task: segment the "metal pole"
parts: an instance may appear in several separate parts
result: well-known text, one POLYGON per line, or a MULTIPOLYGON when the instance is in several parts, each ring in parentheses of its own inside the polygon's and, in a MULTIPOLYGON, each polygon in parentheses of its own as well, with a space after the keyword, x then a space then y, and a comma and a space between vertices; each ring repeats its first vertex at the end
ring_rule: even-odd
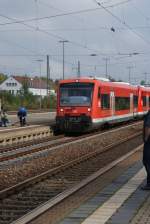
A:
POLYGON ((106 59, 106 79, 107 77, 107 63, 108 59, 106 59))
POLYGON ((149 75, 150 73, 146 72, 144 74, 145 83, 146 85, 149 84, 149 80, 147 75, 149 75))
POLYGON ((131 67, 129 67, 129 84, 131 81, 131 67))
POLYGON ((96 64, 94 67, 95 74, 96 76, 96 64))
POLYGON ((108 62, 109 58, 104 58, 103 61, 104 59, 106 64, 105 65, 105 75, 107 79, 108 75, 108 62))
POLYGON ((0 100, 0 114, 1 112, 1 98, 0 100))
POLYGON ((64 69, 65 65, 64 56, 64 41, 63 44, 63 80, 64 78, 64 69))
POLYGON ((80 77, 80 61, 78 61, 78 71, 77 76, 80 77))
POLYGON ((41 91, 41 61, 40 63, 40 111, 41 109, 42 100, 41 91))
POLYGON ((41 59, 36 60, 39 62, 40 76, 39 82, 40 94, 40 111, 42 106, 42 101, 41 88, 41 62, 43 62, 43 60, 41 59))
POLYGON ((147 74, 149 73, 146 72, 144 73, 145 77, 145 85, 147 82, 147 74))
POLYGON ((50 85, 49 83, 50 79, 50 72, 49 59, 49 55, 47 55, 47 97, 49 95, 49 91, 50 87, 49 89, 50 85))
POLYGON ((67 40, 61 40, 63 41, 58 41, 63 44, 63 79, 65 78, 64 71, 65 73, 65 52, 64 51, 65 51, 64 47, 65 43, 70 42, 67 40))
POLYGON ((128 66, 127 68, 129 71, 128 75, 129 83, 131 83, 131 69, 134 67, 132 66, 128 66))

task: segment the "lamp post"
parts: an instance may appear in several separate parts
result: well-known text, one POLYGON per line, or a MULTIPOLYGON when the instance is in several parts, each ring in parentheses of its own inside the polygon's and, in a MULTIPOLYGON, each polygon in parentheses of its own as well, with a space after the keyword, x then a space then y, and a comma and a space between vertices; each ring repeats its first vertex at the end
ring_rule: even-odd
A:
POLYGON ((39 84, 40 92, 40 111, 42 106, 42 101, 41 88, 41 63, 44 61, 41 59, 37 59, 37 62, 39 62, 39 66, 40 76, 39 84))
POLYGON ((64 76, 65 64, 65 56, 64 47, 65 43, 70 42, 67 40, 60 40, 62 41, 58 41, 63 44, 63 78, 64 80, 64 76))

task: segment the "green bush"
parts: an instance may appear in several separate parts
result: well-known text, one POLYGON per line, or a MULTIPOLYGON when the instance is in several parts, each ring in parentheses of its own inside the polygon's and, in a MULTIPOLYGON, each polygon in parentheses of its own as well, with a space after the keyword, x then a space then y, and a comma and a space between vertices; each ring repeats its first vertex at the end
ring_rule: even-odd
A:
MULTIPOLYGON (((0 98, 2 102, 3 107, 8 111, 17 110, 18 110, 19 107, 22 106, 26 107, 28 109, 40 109, 40 98, 39 96, 35 96, 31 93, 30 92, 26 92, 25 94, 22 93, 18 95, 13 95, 8 92, 0 92, 0 98)), ((56 96, 51 96, 47 97, 41 98, 41 109, 55 109, 56 107, 56 96)))

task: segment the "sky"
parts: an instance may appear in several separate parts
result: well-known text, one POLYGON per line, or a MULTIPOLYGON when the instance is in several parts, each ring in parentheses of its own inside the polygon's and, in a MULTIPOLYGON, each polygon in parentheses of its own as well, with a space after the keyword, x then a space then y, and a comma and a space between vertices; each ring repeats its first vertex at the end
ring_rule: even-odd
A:
POLYGON ((22 75, 26 74, 29 76, 46 76, 46 55, 49 55, 50 61, 51 79, 61 79, 63 74, 63 46, 61 41, 68 40, 64 45, 65 65, 65 78, 69 78, 77 76, 78 61, 80 61, 80 70, 81 76, 95 76, 104 77, 108 74, 117 80, 121 79, 126 82, 130 82, 133 84, 139 84, 141 80, 146 80, 147 83, 150 82, 150 20, 149 12, 150 6, 150 0, 12 0, 0 0, 0 72, 10 75, 22 75), (107 73, 106 70, 106 60, 107 62, 107 73))

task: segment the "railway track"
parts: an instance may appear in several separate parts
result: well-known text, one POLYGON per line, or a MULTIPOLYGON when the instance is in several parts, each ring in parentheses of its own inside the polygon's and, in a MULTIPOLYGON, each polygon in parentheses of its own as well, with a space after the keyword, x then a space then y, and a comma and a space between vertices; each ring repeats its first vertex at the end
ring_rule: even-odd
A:
MULTIPOLYGON (((92 133, 85 134, 81 136, 76 136, 72 137, 61 135, 57 136, 53 136, 40 139, 36 139, 28 141, 29 142, 24 142, 17 144, 13 144, 12 146, 2 147, 0 149, 0 162, 3 162, 19 158, 20 157, 27 156, 38 152, 43 151, 62 144, 71 142, 75 141, 79 139, 83 139, 89 136, 90 136, 101 133, 103 134, 104 133, 108 131, 106 130, 102 131, 99 131, 92 133)), ((117 129, 117 127, 116 127, 111 130, 116 129, 117 129)), ((137 122, 140 123, 142 122, 137 122)))
POLYGON ((74 139, 69 137, 65 137, 62 135, 60 136, 47 138, 43 138, 43 139, 37 141, 37 140, 29 142, 22 143, 19 147, 16 145, 9 147, 4 147, 0 149, 0 162, 7 161, 13 159, 15 159, 21 157, 44 150, 48 148, 50 148, 67 142, 72 140, 74 139))
MULTIPOLYGON (((97 149, 95 152, 90 152, 80 157, 62 165, 58 167, 49 170, 33 178, 31 178, 21 183, 0 192, 0 224, 8 224, 14 222, 15 224, 24 223, 28 223, 30 215, 17 221, 15 221, 27 213, 35 209, 39 206, 47 202, 51 203, 51 207, 57 202, 58 203, 57 197, 61 195, 61 199, 64 199, 65 192, 68 191, 72 192, 70 189, 78 184, 80 184, 83 180, 107 165, 115 161, 124 155, 131 152, 134 148, 141 144, 142 140, 141 135, 141 131, 131 135, 132 136, 125 137, 121 139, 116 143, 110 144, 105 147, 102 151, 97 149)), ((60 199, 59 203, 62 201, 60 199)), ((35 216, 33 214, 32 218, 35 216)))

